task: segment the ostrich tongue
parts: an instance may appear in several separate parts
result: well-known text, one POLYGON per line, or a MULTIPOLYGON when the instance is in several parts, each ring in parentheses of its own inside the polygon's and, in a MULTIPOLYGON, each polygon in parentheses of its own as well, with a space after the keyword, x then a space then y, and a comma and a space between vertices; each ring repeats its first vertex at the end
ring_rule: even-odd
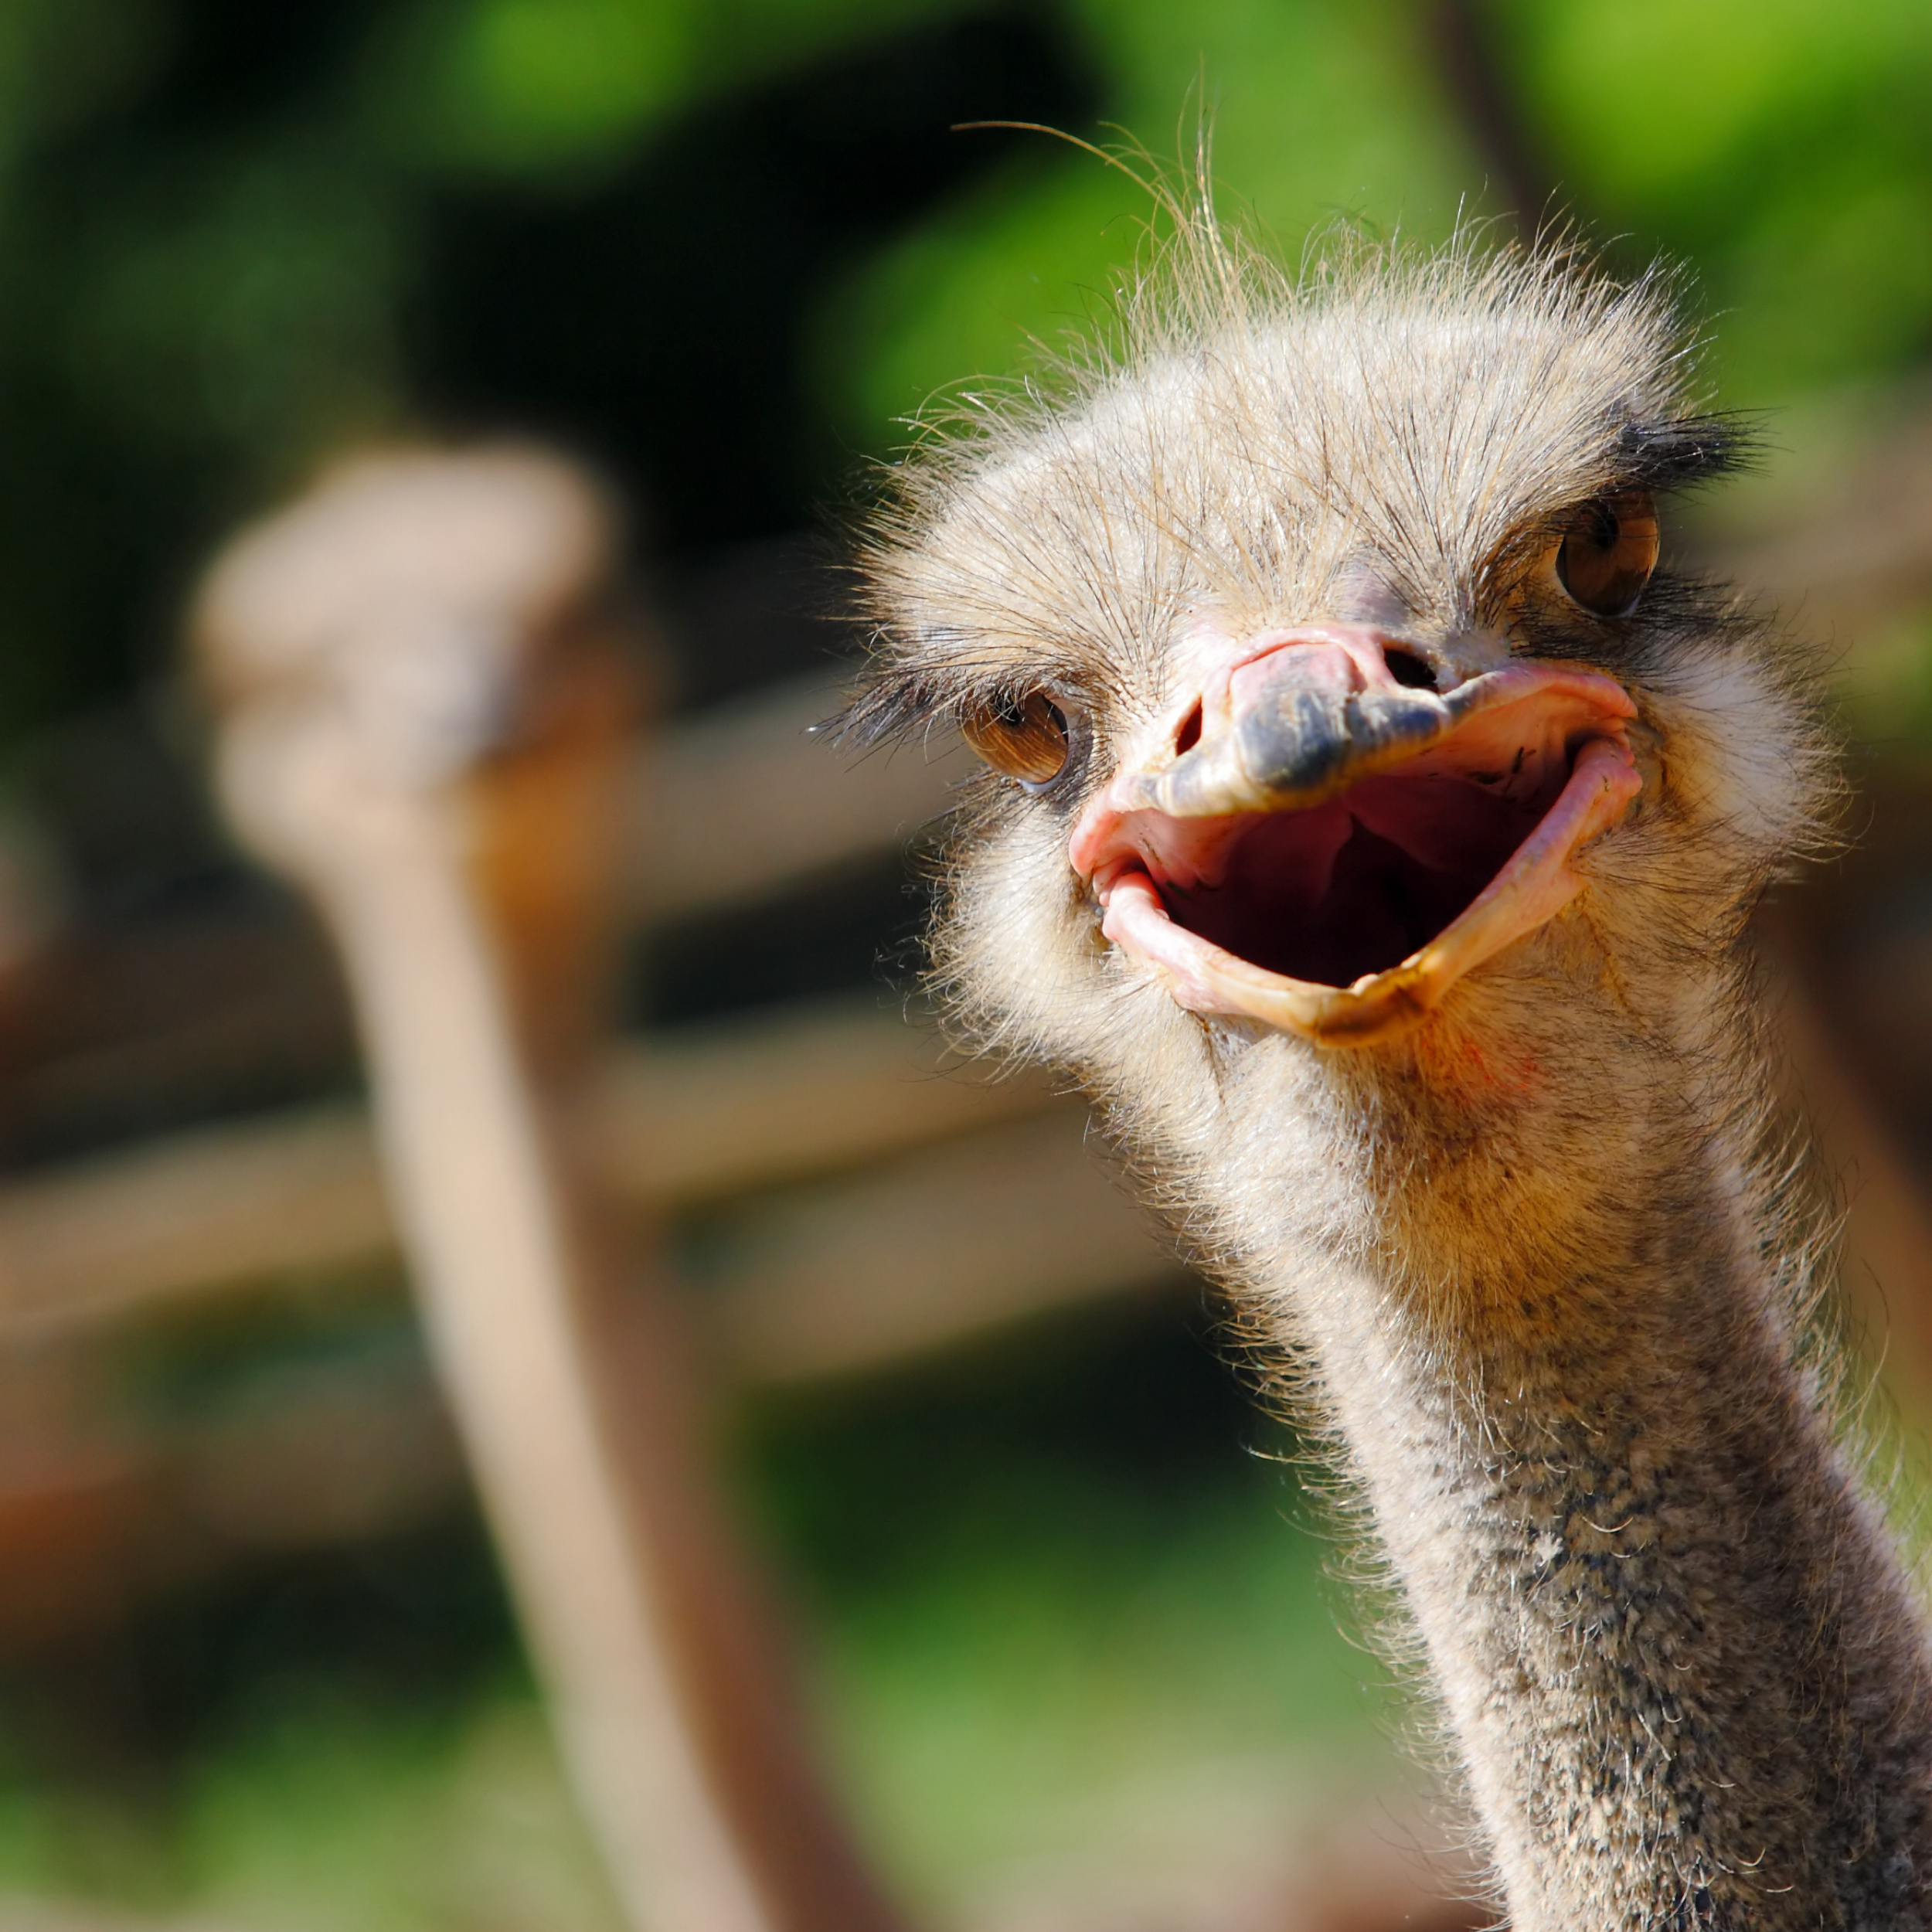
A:
POLYGON ((1247 1018, 1328 1046, 1360 1045, 1396 1037, 1423 1022, 1462 976, 1562 911, 1583 886, 1570 861, 1583 845, 1621 819, 1643 784, 1628 736, 1636 709, 1620 685, 1594 672, 1521 661, 1473 678, 1443 696, 1396 685, 1375 654, 1373 682, 1335 678, 1336 653, 1284 650, 1207 696, 1199 742, 1176 755, 1118 774, 1075 828, 1069 855, 1102 905, 1104 936, 1155 969, 1178 1003, 1194 1012, 1247 1018))

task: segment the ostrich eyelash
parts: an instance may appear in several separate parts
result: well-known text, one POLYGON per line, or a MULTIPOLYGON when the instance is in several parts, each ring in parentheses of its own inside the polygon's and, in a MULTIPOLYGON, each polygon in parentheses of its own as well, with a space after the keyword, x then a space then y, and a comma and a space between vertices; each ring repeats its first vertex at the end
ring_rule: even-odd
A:
POLYGON ((1627 423, 1618 434, 1614 478, 1606 486, 1608 492, 1645 490, 1659 494, 1685 491, 1753 468, 1761 459, 1764 444, 1761 428, 1754 420, 1740 413, 1712 413, 1658 421, 1627 423))

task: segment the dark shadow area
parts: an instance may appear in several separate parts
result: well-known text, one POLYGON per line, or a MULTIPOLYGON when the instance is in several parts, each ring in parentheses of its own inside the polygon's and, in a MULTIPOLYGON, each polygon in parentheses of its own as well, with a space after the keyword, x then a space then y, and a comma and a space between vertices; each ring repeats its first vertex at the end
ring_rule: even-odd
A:
POLYGON ((909 881, 903 858, 889 853, 861 869, 808 883, 754 906, 655 930, 641 937, 635 948, 624 1019, 629 1025, 668 1026, 719 1017, 732 1011, 870 985, 910 991, 923 961, 923 939, 931 909, 929 895, 917 880, 909 881))
POLYGON ((1294 1438, 1260 1407, 1214 1304, 1202 1297, 1160 1296, 1061 1316, 877 1379, 832 1384, 763 1401, 750 1411, 743 1432, 744 1478, 757 1509, 789 1562, 828 1600, 983 1544, 1038 1535, 1098 1546, 1158 1545, 1162 1523, 1185 1517, 1206 1495, 1266 1487, 1290 1511, 1301 1493, 1284 1463, 1294 1438))
POLYGON ((466 1514, 385 1541, 269 1562, 231 1573, 219 1586, 160 1600, 125 1625, 0 1666, 0 1713, 33 1776, 105 1781, 134 1800, 162 1797, 168 1772, 239 1732, 323 1707, 359 1708, 431 1721, 454 1717, 484 1684, 521 1668, 514 1624, 492 1550, 478 1522, 466 1514))
POLYGON ((801 348, 814 299, 855 258, 1012 160, 1016 136, 951 132, 960 120, 1012 117, 1086 126, 1098 95, 1085 63, 1049 11, 995 8, 909 27, 692 108, 596 180, 461 185, 383 151, 350 104, 359 66, 389 14, 376 0, 312 0, 265 9, 226 0, 156 0, 128 81, 27 148, 10 189, 6 333, 0 341, 0 615, 15 645, 0 665, 0 744, 111 699, 174 663, 181 604, 194 571, 220 535, 341 439, 367 433, 351 366, 392 333, 403 342, 404 412, 451 429, 548 434, 597 457, 640 505, 651 549, 685 553, 793 530, 845 488, 849 460, 807 398, 801 348), (246 245, 260 252, 268 282, 249 291, 222 252, 246 245))
MULTIPOLYGON (((185 288, 193 287, 188 233, 206 196, 254 168, 290 120, 319 126, 383 9, 379 0, 293 0, 266 9, 239 0, 178 0, 144 10, 135 83, 26 151, 10 189, 7 329, 0 345, 0 602, 15 645, 0 667, 0 742, 116 695, 172 662, 182 590, 202 556, 260 489, 264 457, 194 422, 213 369, 155 369, 120 396, 103 394, 94 335, 101 286, 141 242, 175 250, 185 288)), ((372 172, 342 151, 345 173, 372 172)))
POLYGON ((804 328, 815 300, 839 269, 934 205, 1010 160, 1024 136, 996 131, 954 133, 961 121, 1002 118, 1083 127, 1095 107, 1097 89, 1049 12, 1014 9, 937 22, 693 111, 607 183, 565 199, 541 192, 440 196, 432 209, 415 320, 413 363, 420 393, 445 420, 464 425, 518 424, 588 451, 647 507, 654 547, 678 553, 787 531, 808 520, 821 498, 839 487, 849 461, 808 398, 802 359, 804 328))

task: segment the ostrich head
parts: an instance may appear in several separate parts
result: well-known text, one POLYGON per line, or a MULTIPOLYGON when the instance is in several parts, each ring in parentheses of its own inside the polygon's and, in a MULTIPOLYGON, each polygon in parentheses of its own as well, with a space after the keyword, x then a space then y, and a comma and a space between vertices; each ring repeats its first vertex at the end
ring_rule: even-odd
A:
POLYGON ((1296 284, 1189 216, 1168 264, 1124 303, 1117 345, 1067 369, 1061 394, 973 404, 911 461, 868 560, 878 655, 851 719, 866 734, 956 726, 985 762, 964 811, 937 950, 963 1010, 998 1043, 1070 1066, 1104 1099, 1170 1202, 1226 1254, 1281 1243, 1277 1214, 1250 1212, 1272 1183, 1335 1234, 1351 1201, 1365 1239, 1415 1226, 1417 1265, 1435 1272, 1443 1247, 1577 1235, 1593 1199, 1680 1154, 1638 1099, 1665 1087, 1675 1116, 1699 1140, 1719 1108, 1709 1069, 1734 1030, 1745 914, 1807 824, 1820 770, 1798 668, 1731 597, 1659 563, 1669 498, 1736 462, 1736 429, 1696 409, 1689 343, 1660 277, 1620 287, 1559 257, 1344 250, 1296 284))
POLYGON ((985 1037, 1071 1068, 1104 1102, 1149 1192, 1188 1228, 1262 1334, 1283 1341, 1403 1594, 1490 1842, 1515 1932, 1932 1923, 1932 1659, 1912 1590, 1845 1459, 1798 1332, 1807 1259, 1772 1162, 1745 926, 1760 889, 1804 841, 1828 787, 1804 658, 1731 596, 1659 559, 1670 497, 1733 462, 1737 439, 1690 393, 1687 342, 1658 279, 1622 286, 1540 256, 1344 254, 1299 285, 1234 253, 1206 217, 1183 223, 1174 272, 1128 301, 1117 350, 1073 369, 1060 397, 985 406, 913 461, 869 559, 879 654, 852 719, 870 732, 957 726, 985 761, 964 804, 936 937, 942 973, 985 1037))

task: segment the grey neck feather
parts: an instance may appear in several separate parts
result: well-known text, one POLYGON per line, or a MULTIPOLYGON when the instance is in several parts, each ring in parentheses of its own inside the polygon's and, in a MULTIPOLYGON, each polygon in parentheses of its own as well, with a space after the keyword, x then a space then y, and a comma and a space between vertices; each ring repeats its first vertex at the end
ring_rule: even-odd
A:
POLYGON ((1305 1231, 1282 1245, 1301 1256, 1268 1297, 1336 1423, 1425 1645, 1519 1932, 1692 1927, 1913 1928, 1932 1925, 1932 1690, 1917 1612, 1886 1538, 1841 1458, 1784 1313, 1720 1173, 1706 1173, 1656 1211, 1631 1207, 1594 1221, 1624 1237, 1529 1278, 1405 1280, 1397 1253, 1315 1262, 1305 1231))

